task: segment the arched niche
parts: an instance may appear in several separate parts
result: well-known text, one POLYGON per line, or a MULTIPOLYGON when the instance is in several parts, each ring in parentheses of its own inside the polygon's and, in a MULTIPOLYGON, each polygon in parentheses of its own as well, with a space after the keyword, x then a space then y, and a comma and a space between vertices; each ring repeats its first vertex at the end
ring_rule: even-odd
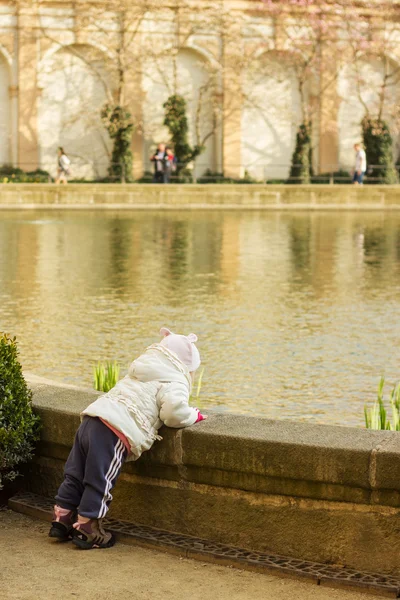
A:
MULTIPOLYGON (((184 48, 179 51, 176 61, 176 68, 177 82, 176 91, 187 100, 187 114, 189 126, 189 141, 191 145, 201 142, 205 139, 205 151, 195 160, 194 175, 199 178, 207 169, 216 170, 217 143, 218 131, 215 127, 214 120, 214 112, 215 104, 218 100, 213 67, 207 57, 196 49, 190 48, 184 48)), ((158 142, 168 142, 169 131, 163 126, 164 112, 163 104, 171 94, 175 93, 174 86, 174 74, 173 59, 167 55, 165 58, 148 61, 143 79, 143 89, 144 93, 143 106, 145 161, 146 169, 151 170, 152 166, 148 159, 158 142)))
POLYGON ((302 120, 301 104, 297 77, 294 69, 291 65, 290 55, 285 55, 269 52, 261 55, 252 67, 247 70, 244 76, 243 87, 244 102, 242 112, 241 153, 242 167, 258 180, 275 179, 285 179, 289 176, 291 158, 294 148, 297 129, 302 120))
POLYGON ((112 86, 111 77, 106 69, 106 59, 100 51, 90 45, 70 45, 62 48, 48 55, 42 62, 39 73, 39 85, 41 92, 38 113, 38 126, 41 162, 41 166, 54 175, 57 168, 57 147, 62 146, 72 161, 71 170, 73 177, 91 179, 105 176, 109 165, 111 144, 100 118, 101 109, 110 97, 112 86))
POLYGON ((354 165, 354 144, 362 139, 362 133, 361 122, 366 113, 366 106, 371 117, 377 117, 379 110, 379 95, 385 71, 385 69, 394 76, 390 78, 390 84, 385 93, 385 98, 382 116, 388 123, 393 136, 394 146, 394 158, 398 157, 400 146, 398 120, 398 106, 400 98, 400 74, 399 65, 390 59, 386 59, 386 67, 383 58, 378 57, 367 57, 363 61, 345 65, 339 73, 337 88, 340 101, 338 115, 339 161, 341 167, 345 169, 352 169, 354 165))

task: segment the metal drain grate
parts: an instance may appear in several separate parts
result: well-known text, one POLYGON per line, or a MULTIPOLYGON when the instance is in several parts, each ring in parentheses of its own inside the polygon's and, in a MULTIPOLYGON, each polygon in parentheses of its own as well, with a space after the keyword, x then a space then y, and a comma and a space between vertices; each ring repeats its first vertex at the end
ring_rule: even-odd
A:
MULTIPOLYGON (((360 588, 395 598, 400 598, 400 578, 376 574, 359 572, 353 569, 336 567, 313 562, 246 550, 186 535, 173 533, 142 525, 135 524, 110 518, 104 521, 105 526, 116 534, 120 540, 138 544, 153 548, 161 548, 175 552, 186 557, 224 564, 239 568, 288 575, 295 577, 305 577, 312 580, 318 584, 325 584, 334 586, 360 588)), ((47 520, 51 520, 53 503, 50 499, 30 493, 21 493, 9 499, 9 507, 16 511, 47 520)))

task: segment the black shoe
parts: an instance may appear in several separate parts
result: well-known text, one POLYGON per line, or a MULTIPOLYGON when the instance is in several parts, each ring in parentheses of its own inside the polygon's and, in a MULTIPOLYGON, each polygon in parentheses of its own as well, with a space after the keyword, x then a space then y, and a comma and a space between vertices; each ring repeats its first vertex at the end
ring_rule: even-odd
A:
POLYGON ((72 539, 74 532, 73 524, 76 520, 77 515, 76 511, 70 511, 65 515, 60 516, 59 508, 61 507, 55 506, 54 508, 53 519, 51 527, 48 535, 52 538, 56 539, 60 541, 68 541, 72 539))

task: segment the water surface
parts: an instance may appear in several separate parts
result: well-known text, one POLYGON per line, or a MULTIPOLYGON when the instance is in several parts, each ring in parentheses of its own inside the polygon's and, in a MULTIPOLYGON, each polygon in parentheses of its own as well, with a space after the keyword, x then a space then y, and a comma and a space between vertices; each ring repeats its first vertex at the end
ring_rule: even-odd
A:
POLYGON ((197 332, 205 370, 199 406, 224 411, 335 424, 362 425, 363 402, 373 400, 379 376, 384 372, 390 385, 399 377, 400 297, 400 214, 389 213, 145 212, 28 212, 0 212, 0 328, 18 336, 24 368, 44 376, 70 383, 91 385, 92 365, 97 360, 118 359, 125 371, 129 362, 157 337, 158 328, 165 325, 181 333, 197 332))

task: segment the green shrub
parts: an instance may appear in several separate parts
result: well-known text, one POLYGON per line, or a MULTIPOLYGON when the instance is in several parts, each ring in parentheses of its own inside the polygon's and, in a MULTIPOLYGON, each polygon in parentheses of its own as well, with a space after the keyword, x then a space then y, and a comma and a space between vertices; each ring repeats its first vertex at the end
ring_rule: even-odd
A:
POLYGON ((93 378, 94 388, 99 391, 107 392, 115 386, 119 379, 120 369, 120 365, 115 361, 113 362, 107 362, 106 365, 99 362, 93 369, 93 378))
POLYGON ((340 170, 332 173, 323 173, 316 175, 311 176, 311 183, 320 184, 328 184, 332 183, 339 184, 347 184, 352 182, 352 178, 349 172, 344 170, 340 170))
POLYGON ((135 183, 153 183, 153 179, 154 175, 153 173, 149 171, 145 171, 142 176, 138 179, 135 180, 135 183))
POLYGON ((41 169, 37 169, 33 171, 31 171, 26 173, 26 175, 28 182, 37 183, 47 183, 51 181, 52 179, 50 175, 47 171, 41 169))
POLYGON ((35 171, 25 172, 22 169, 8 165, 4 165, 0 167, 0 183, 46 183, 51 181, 51 177, 48 172, 41 169, 36 169, 35 171))
POLYGON ((394 387, 389 396, 389 401, 392 412, 392 423, 387 415, 387 411, 384 404, 383 391, 385 381, 384 377, 381 377, 378 388, 377 400, 371 408, 364 407, 364 413, 366 428, 377 430, 387 430, 400 431, 400 382, 394 387))
POLYGON ((197 183, 206 184, 213 184, 217 183, 222 184, 245 184, 260 183, 250 175, 247 170, 245 170, 243 178, 236 179, 234 178, 226 177, 221 173, 216 172, 212 172, 211 169, 207 169, 201 177, 197 178, 197 183))
POLYGON ((290 177, 288 183, 307 184, 311 183, 312 169, 311 122, 304 122, 299 127, 296 137, 296 145, 292 157, 292 163, 290 173, 290 177))
POLYGON ((363 141, 367 158, 367 164, 372 166, 368 170, 368 176, 374 183, 389 184, 395 184, 399 182, 398 174, 394 165, 393 152, 393 143, 389 128, 386 122, 382 120, 365 116, 362 122, 363 141))
POLYGON ((18 352, 16 339, 1 333, 0 338, 0 490, 7 481, 12 481, 19 474, 16 467, 31 459, 35 441, 38 439, 38 432, 39 428, 38 417, 34 415, 31 404, 32 394, 28 388, 22 373, 22 368, 18 360, 18 352))

